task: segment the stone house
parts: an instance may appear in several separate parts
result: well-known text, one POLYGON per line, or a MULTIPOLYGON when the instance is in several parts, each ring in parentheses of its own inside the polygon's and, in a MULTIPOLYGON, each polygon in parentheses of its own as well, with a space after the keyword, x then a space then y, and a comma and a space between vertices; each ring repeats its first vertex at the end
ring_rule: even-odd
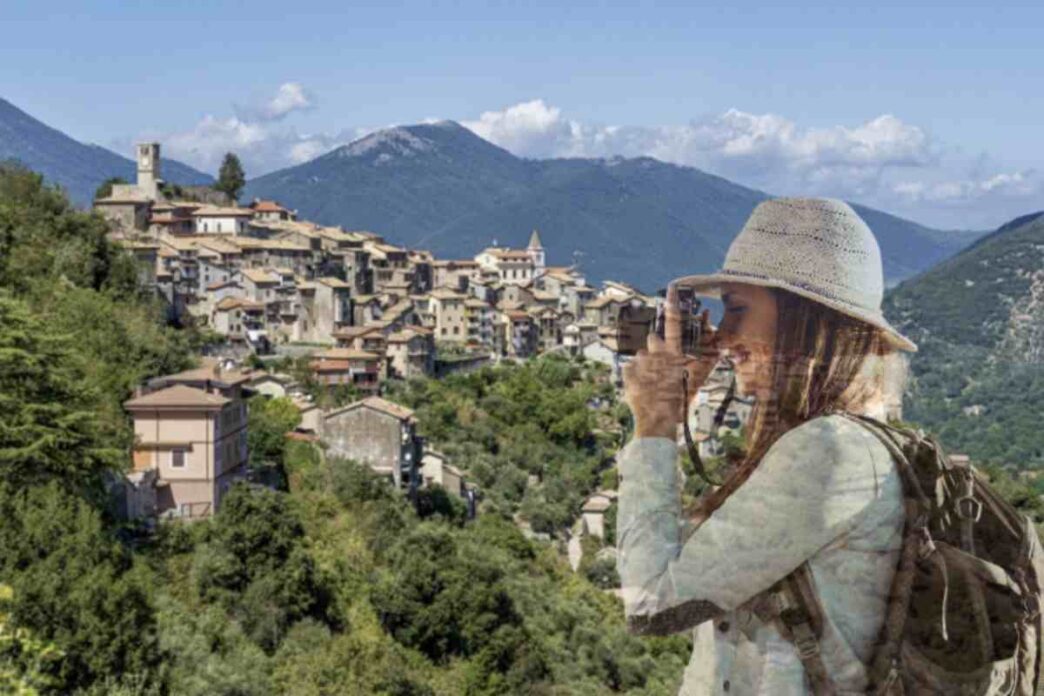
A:
POLYGON ((616 326, 621 307, 631 304, 634 296, 622 298, 614 294, 604 294, 584 304, 584 319, 601 327, 616 326))
POLYGON ((563 344, 563 327, 560 312, 550 307, 531 307, 528 312, 533 319, 533 328, 536 334, 537 350, 542 352, 551 350, 563 344))
POLYGON ((210 315, 210 325, 213 330, 232 341, 250 341, 250 331, 255 333, 255 340, 266 334, 266 305, 238 296, 223 297, 216 303, 210 315))
POLYGON ((531 316, 526 312, 520 309, 512 309, 500 313, 501 354, 509 357, 522 358, 528 357, 536 351, 538 344, 537 329, 531 316))
POLYGON ((137 194, 118 195, 114 194, 107 197, 94 200, 94 209, 113 225, 124 231, 147 231, 149 227, 149 218, 152 201, 137 194))
POLYGON ((374 396, 353 403, 327 414, 323 419, 322 438, 327 445, 327 457, 350 459, 367 465, 376 472, 390 477, 397 487, 415 490, 420 482, 419 470, 423 449, 422 439, 417 435, 414 413, 410 409, 374 396))
POLYGON ((496 311, 490 304, 476 297, 468 297, 464 302, 467 325, 467 343, 492 348, 495 343, 495 333, 496 311))
POLYGON ((384 359, 382 355, 350 348, 333 348, 313 355, 311 366, 319 383, 325 386, 352 385, 365 394, 376 394, 379 388, 384 359))
POLYGON ((195 221, 191 213, 202 205, 198 203, 174 201, 155 201, 151 207, 148 222, 148 230, 150 234, 157 237, 166 235, 179 236, 195 235, 195 221))
POLYGON ((279 205, 276 201, 256 199, 249 206, 253 213, 255 219, 261 221, 290 221, 296 219, 296 211, 291 211, 279 205))
POLYGON ((585 501, 581 510, 582 525, 584 534, 605 539, 605 515, 617 496, 616 491, 608 490, 603 490, 592 494, 585 501))
POLYGON ((421 459, 421 477, 424 486, 428 487, 437 484, 451 494, 460 498, 464 498, 466 489, 464 476, 460 470, 448 463, 446 456, 440 452, 432 450, 425 450, 421 459))
POLYGON ((434 375, 435 346, 432 330, 417 326, 408 326, 387 336, 387 346, 386 351, 390 376, 402 379, 434 375))
POLYGON ((443 287, 460 292, 467 292, 478 268, 478 263, 470 259, 464 260, 434 260, 431 265, 432 269, 432 287, 443 287))
POLYGON ((297 286, 300 294, 301 313, 300 317, 301 327, 300 334, 303 340, 322 342, 329 341, 339 329, 349 326, 352 318, 350 292, 350 284, 337 278, 324 277, 313 281, 299 282, 297 286))

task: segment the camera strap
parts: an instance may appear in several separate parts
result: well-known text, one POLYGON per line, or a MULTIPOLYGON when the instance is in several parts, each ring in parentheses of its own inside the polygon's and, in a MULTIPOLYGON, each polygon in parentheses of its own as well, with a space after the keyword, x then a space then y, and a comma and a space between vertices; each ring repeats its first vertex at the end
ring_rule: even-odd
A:
MULTIPOLYGON (((707 472, 698 449, 694 443, 689 425, 689 415, 688 411, 689 397, 688 370, 683 370, 682 379, 683 401, 686 408, 683 417, 683 430, 687 453, 697 475, 709 485, 720 486, 722 482, 712 479, 707 472)), ((714 415, 710 437, 715 437, 723 422, 735 393, 736 380, 734 375, 726 394, 714 415)))

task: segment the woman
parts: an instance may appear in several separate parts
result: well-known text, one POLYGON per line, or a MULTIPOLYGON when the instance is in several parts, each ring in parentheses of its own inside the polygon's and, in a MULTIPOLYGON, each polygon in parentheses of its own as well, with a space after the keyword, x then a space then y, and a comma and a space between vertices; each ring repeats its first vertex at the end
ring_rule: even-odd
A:
POLYGON ((635 632, 664 634, 693 628, 694 650, 682 684, 681 694, 747 694, 866 693, 867 673, 901 545, 904 519, 901 484, 892 458, 879 440, 838 410, 884 418, 898 416, 905 365, 900 353, 917 349, 881 316, 883 279, 879 248, 869 228, 847 204, 834 200, 778 199, 760 204, 730 247, 720 273, 679 279, 669 289, 664 340, 652 334, 647 348, 624 368, 625 397, 635 417, 635 437, 619 455, 618 566, 629 627, 635 632), (705 496, 694 519, 681 518, 676 430, 694 394, 723 354, 733 362, 738 393, 756 398, 747 427, 747 452, 718 489, 705 496), (725 314, 716 332, 702 313, 703 339, 699 357, 682 355, 676 289, 680 284, 723 300, 725 314), (787 599, 804 587, 814 599, 786 613, 787 599), (780 594, 781 580, 803 582, 780 594))

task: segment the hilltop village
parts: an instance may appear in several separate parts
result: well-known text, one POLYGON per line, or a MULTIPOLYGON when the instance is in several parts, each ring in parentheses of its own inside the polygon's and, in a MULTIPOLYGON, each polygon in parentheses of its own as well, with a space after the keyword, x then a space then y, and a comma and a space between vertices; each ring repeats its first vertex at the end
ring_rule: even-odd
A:
MULTIPOLYGON (((152 380, 124 405, 133 417, 138 438, 126 504, 129 516, 149 518, 159 514, 192 518, 212 515, 233 481, 246 476, 246 395, 292 396, 303 414, 298 436, 319 438, 335 454, 366 463, 407 490, 436 481, 474 506, 474 487, 438 452, 425 451, 411 411, 380 397, 388 380, 436 376, 555 351, 607 364, 617 386, 624 357, 618 353, 616 325, 621 306, 654 306, 661 300, 623 282, 607 281, 593 288, 576 266, 549 266, 539 233, 534 229, 524 250, 492 245, 465 259, 436 259, 429 251, 395 246, 376 233, 316 224, 273 200, 255 200, 242 207, 226 196, 204 188, 171 190, 160 178, 158 143, 138 145, 136 184, 114 184, 110 194, 95 200, 95 209, 111 222, 112 236, 136 256, 144 284, 161 297, 172 322, 206 328, 219 338, 202 368, 152 380), (313 381, 328 388, 348 388, 358 399, 326 410, 307 398, 289 375, 245 367, 271 355, 307 356, 313 381)), ((711 412, 723 399, 725 375, 720 375, 699 397, 693 419, 704 440, 711 412)), ((738 429, 750 406, 739 401, 728 423, 738 429)))

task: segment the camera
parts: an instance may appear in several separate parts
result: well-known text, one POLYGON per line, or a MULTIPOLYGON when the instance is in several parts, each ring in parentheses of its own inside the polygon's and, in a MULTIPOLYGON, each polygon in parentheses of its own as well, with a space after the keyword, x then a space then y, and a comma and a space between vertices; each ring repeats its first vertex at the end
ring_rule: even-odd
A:
MULTIPOLYGON (((654 308, 636 302, 620 307, 617 324, 617 353, 624 355, 634 355, 640 350, 646 348, 649 333, 654 332, 663 339, 665 326, 665 304, 661 302, 654 308)), ((700 340, 700 327, 699 315, 701 308, 701 301, 696 297, 692 288, 678 287, 677 292, 682 334, 682 354, 696 356, 700 340)), ((661 297, 666 296, 666 290, 662 289, 656 293, 661 297)))

